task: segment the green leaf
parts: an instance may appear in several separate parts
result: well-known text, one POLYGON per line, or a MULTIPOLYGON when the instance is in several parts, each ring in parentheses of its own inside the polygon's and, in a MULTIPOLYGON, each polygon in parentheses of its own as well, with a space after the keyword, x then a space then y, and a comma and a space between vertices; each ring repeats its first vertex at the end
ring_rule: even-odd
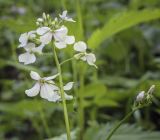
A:
POLYGON ((38 109, 40 105, 43 109, 53 109, 55 104, 52 103, 39 100, 22 100, 16 103, 0 103, 0 111, 14 116, 18 116, 22 118, 27 118, 28 116, 30 117, 34 116, 35 113, 39 112, 39 109, 38 109))
POLYGON ((94 31, 90 38, 89 37, 88 44, 89 46, 94 49, 96 48, 104 41, 108 38, 115 34, 120 32, 121 31, 131 27, 140 23, 147 22, 151 20, 157 19, 160 18, 160 10, 158 9, 147 9, 143 10, 127 11, 119 13, 109 20, 101 29, 96 29, 98 30, 94 31))
POLYGON ((104 85, 101 83, 92 83, 94 84, 90 84, 86 86, 85 85, 84 92, 79 93, 84 97, 92 97, 101 96, 105 94, 106 93, 106 89, 105 85, 104 85))
POLYGON ((41 74, 42 72, 40 70, 33 66, 25 65, 22 64, 17 62, 8 60, 0 59, 0 68, 5 66, 8 65, 15 67, 18 69, 26 71, 30 71, 29 72, 32 70, 37 72, 41 74))
MULTIPOLYGON (((144 131, 141 128, 134 125, 123 124, 120 128, 116 131, 111 139, 112 140, 159 140, 160 134, 160 132, 144 131)), ((107 136, 109 132, 114 126, 114 124, 108 124, 104 125, 94 125, 87 129, 84 139, 85 140, 106 140, 107 136)))

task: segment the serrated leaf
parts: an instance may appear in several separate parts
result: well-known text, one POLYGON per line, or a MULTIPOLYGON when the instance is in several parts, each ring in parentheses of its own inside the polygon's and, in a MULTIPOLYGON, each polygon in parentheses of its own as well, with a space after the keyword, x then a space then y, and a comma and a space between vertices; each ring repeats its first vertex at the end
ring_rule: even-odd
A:
POLYGON ((147 9, 143 10, 127 11, 120 13, 119 13, 109 20, 101 29, 96 29, 98 30, 94 31, 90 38, 88 40, 88 46, 94 49, 96 48, 104 41, 108 38, 115 34, 120 32, 121 31, 131 27, 140 23, 146 22, 152 20, 160 18, 160 10, 158 9, 147 9))

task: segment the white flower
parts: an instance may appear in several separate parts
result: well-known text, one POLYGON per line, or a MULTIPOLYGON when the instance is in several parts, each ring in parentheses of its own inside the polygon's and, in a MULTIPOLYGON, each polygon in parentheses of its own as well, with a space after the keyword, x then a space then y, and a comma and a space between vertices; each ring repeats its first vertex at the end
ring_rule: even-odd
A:
POLYGON ((67 17, 67 11, 63 11, 61 15, 60 13, 59 15, 61 19, 66 21, 75 22, 72 18, 67 17))
POLYGON ((76 59, 80 59, 84 61, 87 61, 88 64, 91 65, 95 66, 97 69, 97 67, 94 63, 96 62, 96 58, 94 54, 92 53, 88 53, 86 52, 87 46, 85 42, 81 41, 80 41, 74 44, 74 50, 80 52, 74 56, 76 59))
POLYGON ((55 42, 55 46, 60 49, 65 48, 66 48, 68 44, 72 44, 76 41, 75 40, 74 36, 69 36, 67 35, 68 31, 67 27, 63 26, 59 29, 55 30, 54 36, 55 42))
POLYGON ((52 30, 48 27, 41 27, 37 29, 37 34, 40 35, 40 41, 42 44, 46 44, 45 45, 50 43, 52 39, 53 35, 52 30))
MULTIPOLYGON (((56 77, 60 75, 58 74, 48 77, 45 77, 41 78, 39 74, 33 71, 31 71, 30 75, 32 79, 36 81, 35 85, 30 89, 25 91, 25 92, 29 97, 33 97, 39 94, 40 93, 41 98, 47 99, 49 101, 55 102, 62 101, 60 93, 60 91, 59 87, 55 85, 55 84, 52 80, 56 78, 56 77)), ((67 83, 64 87, 64 90, 66 91, 71 89, 73 86, 73 82, 71 82, 67 83)), ((73 99, 73 96, 69 95, 68 96, 65 92, 65 97, 66 100, 70 100, 73 99)))
POLYGON ((39 74, 33 71, 31 71, 30 75, 32 79, 36 80, 36 82, 34 86, 30 89, 25 91, 26 94, 30 97, 32 97, 38 95, 40 92, 40 96, 45 99, 49 100, 53 99, 51 100, 58 100, 60 99, 59 95, 54 91, 58 90, 58 87, 54 85, 54 82, 52 80, 56 78, 59 74, 57 74, 53 76, 41 78, 39 74))
POLYGON ((36 37, 35 35, 36 31, 29 31, 31 32, 21 34, 19 39, 20 45, 17 47, 23 47, 27 45, 28 44, 28 40, 36 37))
POLYGON ((42 43, 38 48, 37 46, 36 48, 34 43, 29 43, 23 48, 27 51, 26 52, 20 55, 19 58, 19 62, 23 62, 26 66, 27 64, 34 63, 36 61, 36 57, 34 53, 42 53, 42 50, 44 46, 42 43))
POLYGON ((40 35, 40 42, 43 44, 49 44, 51 41, 54 35, 55 42, 55 46, 60 49, 65 48, 66 48, 67 44, 72 44, 76 41, 75 40, 74 36, 69 36, 67 35, 68 31, 68 29, 64 26, 61 27, 61 28, 54 31, 54 32, 48 27, 41 27, 37 29, 37 34, 40 35))
POLYGON ((137 95, 136 100, 138 102, 140 102, 144 99, 145 93, 146 92, 142 91, 137 95))

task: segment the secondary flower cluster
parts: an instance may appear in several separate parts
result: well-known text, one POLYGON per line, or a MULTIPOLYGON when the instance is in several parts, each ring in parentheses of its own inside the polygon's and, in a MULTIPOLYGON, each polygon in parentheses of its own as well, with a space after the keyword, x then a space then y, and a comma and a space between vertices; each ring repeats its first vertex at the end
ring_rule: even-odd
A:
MULTIPOLYGON (((65 48, 69 45, 73 44, 73 49, 74 49, 76 53, 73 58, 85 61, 90 65, 97 67, 95 64, 96 58, 94 54, 92 53, 87 53, 87 46, 85 42, 81 41, 75 42, 75 37, 73 36, 68 35, 68 29, 65 25, 64 27, 64 22, 75 22, 73 19, 67 16, 67 11, 62 11, 64 12, 57 17, 53 19, 47 14, 43 13, 42 18, 38 18, 36 22, 38 28, 35 30, 21 34, 20 38, 19 39, 20 45, 17 47, 25 49, 25 53, 19 55, 19 62, 21 62, 25 64, 25 65, 33 63, 36 61, 36 54, 42 54, 42 51, 44 47, 51 43, 54 43, 55 47, 59 49, 61 49, 65 48)), ((41 78, 38 73, 31 71, 30 76, 31 74, 31 78, 37 81, 35 85, 30 89, 25 91, 26 94, 31 97, 37 95, 40 91, 40 96, 46 100, 55 102, 57 101, 61 101, 60 90, 58 86, 52 80, 58 76, 58 74, 57 74, 53 76, 41 78)), ((64 92, 65 90, 69 90, 73 87, 73 82, 69 82, 65 87, 64 85, 64 92)), ((73 97, 66 94, 65 93, 65 98, 68 99, 72 99, 73 97)))
POLYGON ((155 88, 155 85, 152 85, 147 92, 143 91, 142 91, 137 95, 135 105, 137 107, 141 106, 145 106, 151 104, 152 102, 153 93, 155 88))

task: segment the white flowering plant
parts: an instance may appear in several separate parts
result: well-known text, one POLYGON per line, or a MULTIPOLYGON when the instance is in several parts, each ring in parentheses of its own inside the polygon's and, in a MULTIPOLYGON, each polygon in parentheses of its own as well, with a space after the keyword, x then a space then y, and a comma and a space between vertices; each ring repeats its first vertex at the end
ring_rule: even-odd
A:
POLYGON ((93 66, 97 68, 96 63, 95 65, 96 60, 96 56, 92 53, 88 53, 87 50, 87 46, 85 42, 83 41, 79 41, 75 42, 75 37, 72 35, 68 35, 68 28, 63 24, 66 22, 75 22, 73 19, 67 16, 67 11, 62 11, 64 12, 57 17, 53 18, 48 14, 43 13, 42 18, 38 18, 36 22, 37 28, 37 29, 21 34, 19 40, 20 44, 19 44, 18 48, 22 48, 25 52, 19 55, 19 62, 24 63, 24 65, 27 65, 35 63, 37 59, 37 55, 35 54, 43 54, 43 48, 46 47, 50 47, 52 48, 57 70, 57 74, 53 75, 54 76, 41 77, 37 72, 33 71, 29 72, 32 79, 36 82, 33 87, 25 91, 26 95, 30 97, 33 97, 39 94, 41 98, 48 100, 46 101, 55 102, 62 102, 63 105, 65 122, 68 140, 71 140, 69 122, 67 108, 66 104, 66 100, 71 100, 74 98, 73 95, 68 95, 65 91, 71 90, 74 84, 74 82, 70 82, 65 85, 64 85, 63 81, 62 72, 62 67, 61 69, 62 64, 71 60, 81 60, 87 62, 88 65, 93 66), (72 58, 70 58, 62 62, 60 62, 58 57, 57 50, 58 49, 62 51, 63 51, 63 49, 69 47, 67 46, 72 47, 72 48, 75 52, 75 53, 72 58), (57 82, 53 79, 58 78, 58 82, 57 82))
MULTIPOLYGON (((53 54, 56 65, 57 73, 53 75, 45 77, 40 76, 36 71, 31 71, 30 76, 35 82, 32 88, 25 90, 25 94, 30 97, 33 97, 38 95, 42 98, 50 102, 58 103, 60 102, 63 104, 64 116, 66 128, 67 140, 71 140, 69 120, 67 108, 66 104, 66 100, 79 99, 79 112, 80 112, 79 116, 80 118, 79 123, 80 139, 83 131, 84 123, 84 112, 82 102, 82 96, 75 94, 78 97, 74 97, 73 95, 69 95, 65 92, 72 89, 76 81, 72 82, 68 82, 68 83, 64 85, 62 73, 63 69, 62 70, 62 65, 70 60, 75 61, 79 60, 93 67, 97 68, 96 61, 96 57, 94 53, 88 51, 88 47, 85 42, 80 40, 76 42, 75 36, 69 34, 68 28, 65 26, 65 22, 69 22, 73 23, 77 21, 75 21, 67 15, 67 11, 63 11, 58 17, 53 18, 48 14, 43 13, 42 18, 38 18, 36 22, 37 29, 21 34, 19 40, 19 44, 18 48, 24 50, 25 52, 19 55, 18 59, 20 63, 27 65, 35 63, 37 59, 37 54, 40 54, 42 57, 44 53, 43 50, 45 47, 49 47, 53 50, 53 54), (56 52, 62 51, 66 48, 71 48, 74 52, 72 57, 60 62, 59 58, 59 54, 56 52), (54 80, 57 78, 59 80, 54 80)), ((149 92, 142 91, 138 94, 135 101, 131 112, 121 121, 112 129, 108 135, 107 140, 111 138, 113 134, 125 120, 129 117, 137 110, 149 105, 152 101, 152 94, 155 87, 154 85, 147 91, 149 92)), ((82 91, 83 91, 84 79, 84 74, 81 78, 82 91)))

